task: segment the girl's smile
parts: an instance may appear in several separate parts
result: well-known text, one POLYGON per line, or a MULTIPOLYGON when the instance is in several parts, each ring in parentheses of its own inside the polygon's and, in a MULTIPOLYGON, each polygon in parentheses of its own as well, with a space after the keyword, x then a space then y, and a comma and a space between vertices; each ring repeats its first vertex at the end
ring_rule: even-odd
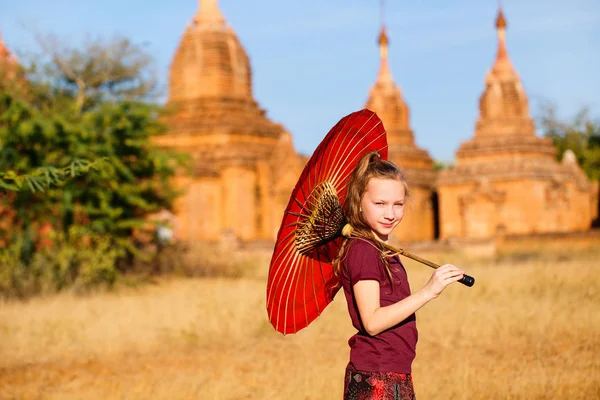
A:
POLYGON ((361 202, 362 216, 367 224, 380 240, 387 242, 389 235, 398 223, 402 220, 405 200, 405 188, 401 181, 393 179, 389 179, 371 178, 368 183, 366 190, 362 197, 361 202))

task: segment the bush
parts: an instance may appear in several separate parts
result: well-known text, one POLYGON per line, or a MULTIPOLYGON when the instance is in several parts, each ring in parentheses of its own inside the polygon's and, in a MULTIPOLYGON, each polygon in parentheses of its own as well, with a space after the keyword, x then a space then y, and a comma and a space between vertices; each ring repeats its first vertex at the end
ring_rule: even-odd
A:
POLYGON ((38 294, 53 293, 69 288, 77 292, 83 292, 97 286, 112 287, 118 277, 118 272, 116 268, 117 260, 122 255, 122 251, 111 243, 111 239, 105 235, 91 235, 75 229, 71 229, 68 234, 53 232, 49 234, 49 244, 37 249, 29 263, 23 262, 21 255, 22 243, 17 241, 0 251, 0 296, 4 298, 18 297, 25 298, 38 294))

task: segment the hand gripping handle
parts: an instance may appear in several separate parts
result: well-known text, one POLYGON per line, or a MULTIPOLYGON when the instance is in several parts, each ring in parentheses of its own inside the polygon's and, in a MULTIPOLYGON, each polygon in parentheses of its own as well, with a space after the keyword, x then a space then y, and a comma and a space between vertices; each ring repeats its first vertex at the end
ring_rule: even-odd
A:
POLYGON ((474 278, 470 276, 465 274, 458 282, 461 283, 466 286, 471 287, 474 285, 475 281, 475 279, 474 278))

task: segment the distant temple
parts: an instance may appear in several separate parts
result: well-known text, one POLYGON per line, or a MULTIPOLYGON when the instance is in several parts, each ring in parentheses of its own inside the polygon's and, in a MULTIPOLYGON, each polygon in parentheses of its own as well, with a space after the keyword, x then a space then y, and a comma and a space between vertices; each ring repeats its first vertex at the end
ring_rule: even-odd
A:
POLYGON ((270 240, 275 238, 292 190, 306 161, 295 152, 291 136, 283 126, 268 119, 253 97, 251 68, 249 59, 237 36, 220 11, 216 0, 200 0, 198 11, 186 29, 171 63, 168 107, 174 110, 166 119, 169 129, 168 135, 157 138, 156 144, 188 153, 193 159, 193 170, 191 174, 181 174, 176 181, 179 187, 185 189, 185 193, 176 203, 177 228, 174 233, 176 238, 188 241, 218 240, 224 235, 233 236, 241 241, 270 240))
POLYGON ((596 216, 597 186, 591 183, 578 165, 572 154, 566 154, 561 164, 556 161, 556 150, 550 139, 537 137, 529 109, 527 96, 508 55, 505 42, 506 19, 500 9, 496 21, 498 33, 498 47, 496 59, 486 78, 486 86, 479 103, 479 118, 476 123, 474 138, 461 144, 456 154, 456 167, 440 172, 437 183, 437 190, 439 195, 441 239, 458 238, 488 238, 505 234, 526 234, 581 231, 589 229, 592 221, 596 216))
MULTIPOLYGON (((407 177, 411 191, 405 219, 394 235, 395 240, 408 241, 460 238, 490 238, 498 235, 580 231, 589 229, 592 221, 597 215, 597 186, 589 181, 573 157, 566 155, 562 163, 556 162, 556 150, 549 139, 537 137, 522 84, 508 57, 505 41, 506 21, 500 9, 496 23, 498 31, 498 50, 496 59, 486 78, 486 87, 480 99, 480 112, 473 139, 462 143, 456 155, 456 166, 437 174, 429 153, 417 146, 410 125, 409 108, 393 79, 387 57, 389 40, 384 25, 379 35, 380 69, 365 106, 379 114, 388 134, 389 158, 401 166, 407 177)), ((176 109, 168 118, 169 133, 157 139, 158 144, 184 151, 194 158, 193 174, 180 174, 176 181, 186 194, 177 202, 175 211, 178 222, 176 237, 187 241, 218 240, 226 232, 243 241, 273 240, 290 194, 306 160, 295 152, 290 134, 280 125, 269 120, 253 98, 250 62, 236 35, 221 13, 216 0, 199 0, 199 10, 184 33, 171 65, 169 107, 176 109)))
POLYGON ((375 83, 371 89, 370 94, 365 107, 375 112, 381 119, 386 129, 389 150, 388 157, 393 162, 402 167, 409 185, 410 197, 407 203, 403 221, 393 233, 393 237, 401 241, 412 241, 433 240, 435 236, 435 219, 433 203, 433 195, 436 176, 433 161, 428 152, 416 146, 413 133, 410 127, 410 116, 408 106, 404 100, 399 88, 394 82, 390 69, 387 56, 389 41, 385 27, 382 26, 378 41, 380 48, 380 69, 375 83))

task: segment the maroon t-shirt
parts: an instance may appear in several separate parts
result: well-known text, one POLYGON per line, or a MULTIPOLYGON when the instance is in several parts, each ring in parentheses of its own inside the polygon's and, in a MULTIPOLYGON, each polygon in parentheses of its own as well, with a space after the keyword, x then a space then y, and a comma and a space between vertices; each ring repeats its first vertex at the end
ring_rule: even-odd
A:
POLYGON ((401 262, 397 256, 388 260, 394 283, 392 287, 378 249, 368 241, 359 239, 351 239, 343 262, 341 280, 348 305, 348 309, 353 325, 358 331, 348 342, 351 349, 350 354, 350 362, 355 369, 364 371, 377 372, 388 372, 411 373, 411 365, 415 355, 418 334, 416 326, 416 317, 414 313, 398 324, 374 336, 370 336, 363 327, 353 293, 353 287, 359 280, 374 280, 379 282, 380 288, 380 306, 384 307, 400 301, 411 294, 406 272, 401 262))

